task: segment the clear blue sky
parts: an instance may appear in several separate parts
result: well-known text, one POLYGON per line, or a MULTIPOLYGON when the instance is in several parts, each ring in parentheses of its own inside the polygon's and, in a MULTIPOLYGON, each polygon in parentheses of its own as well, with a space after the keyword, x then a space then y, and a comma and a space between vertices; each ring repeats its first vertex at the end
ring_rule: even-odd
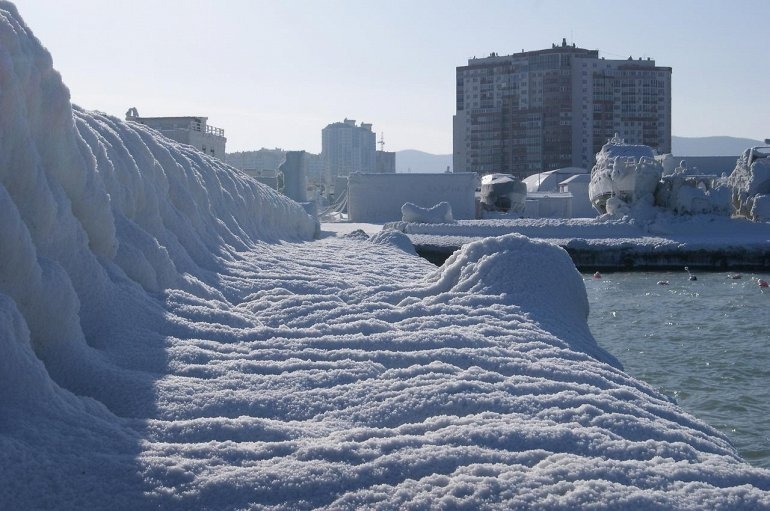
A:
POLYGON ((77 105, 122 117, 134 105, 143 116, 206 115, 211 125, 225 129, 229 151, 277 147, 320 152, 322 127, 346 117, 372 123, 377 134, 384 133, 385 150, 417 149, 438 154, 452 153, 452 117, 455 111, 455 70, 471 57, 547 48, 564 38, 609 59, 653 58, 659 66, 673 67, 673 134, 687 137, 721 135, 759 139, 770 138, 770 0, 747 0, 547 1, 294 0, 67 0, 18 0, 19 13, 50 52, 77 105))

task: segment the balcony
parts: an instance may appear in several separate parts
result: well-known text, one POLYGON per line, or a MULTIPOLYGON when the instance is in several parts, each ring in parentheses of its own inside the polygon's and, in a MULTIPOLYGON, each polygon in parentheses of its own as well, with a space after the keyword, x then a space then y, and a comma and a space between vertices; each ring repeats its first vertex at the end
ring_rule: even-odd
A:
POLYGON ((199 120, 194 120, 190 122, 189 129, 192 131, 203 132, 207 134, 219 137, 224 137, 224 129, 211 126, 202 122, 199 120))

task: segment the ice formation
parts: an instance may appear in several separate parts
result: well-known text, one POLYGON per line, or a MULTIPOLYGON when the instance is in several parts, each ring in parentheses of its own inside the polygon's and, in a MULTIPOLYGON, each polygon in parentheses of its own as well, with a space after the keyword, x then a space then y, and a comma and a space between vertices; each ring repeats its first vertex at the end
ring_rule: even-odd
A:
POLYGON ((410 202, 406 202, 401 208, 402 214, 402 221, 406 222, 425 223, 450 223, 454 221, 453 219, 451 205, 447 202, 441 202, 429 208, 421 207, 410 202))
POLYGON ((650 146, 627 144, 616 135, 605 144, 596 156, 596 165, 592 168, 589 190, 590 199, 597 211, 614 216, 630 215, 638 207, 652 206, 681 215, 713 214, 729 216, 732 212, 730 201, 731 188, 729 181, 718 176, 692 174, 684 160, 677 166, 672 155, 656 156, 650 146))
POLYGON ((12 4, 3 1, 0 5, 0 256, 0 294, 3 304, 3 349, 16 353, 10 358, 3 357, 6 366, 0 375, 6 399, 38 393, 32 384, 20 387, 16 382, 30 379, 32 372, 45 376, 37 385, 46 391, 58 386, 130 409, 131 389, 104 388, 103 378, 112 378, 117 388, 133 379, 130 372, 110 366, 115 353, 136 350, 143 359, 143 331, 158 325, 147 318, 157 306, 157 296, 171 289, 213 299, 224 299, 217 287, 221 265, 258 243, 289 239, 310 239, 316 226, 302 207, 188 147, 172 143, 146 127, 70 106, 69 92, 52 66, 52 59, 26 27, 12 4), (115 338, 113 332, 136 327, 136 334, 115 338), (10 363, 15 359, 27 361, 31 366, 10 363))
POLYGON ((704 509, 770 509, 770 473, 743 463, 725 438, 648 386, 626 375, 611 355, 597 346, 586 325, 587 299, 580 275, 562 249, 512 234, 468 244, 439 269, 403 249, 404 237, 389 232, 369 239, 327 237, 309 242, 317 226, 299 205, 193 149, 170 142, 147 128, 70 106, 68 93, 48 56, 9 2, 0 1, 0 470, 0 508, 5 509, 461 509, 578 509, 704 509))
POLYGON ((754 220, 765 221, 770 221, 770 156, 769 158, 770 148, 749 148, 741 156, 736 163, 736 167, 729 177, 728 182, 732 189, 732 204, 736 213, 754 220))
POLYGON ((654 159, 654 153, 650 147, 642 145, 627 144, 616 135, 605 144, 596 156, 596 163, 591 172, 591 179, 589 187, 589 194, 591 202, 600 213, 608 212, 608 198, 611 199, 609 206, 613 211, 620 211, 638 201, 646 200, 652 203, 655 190, 663 172, 662 164, 654 159))

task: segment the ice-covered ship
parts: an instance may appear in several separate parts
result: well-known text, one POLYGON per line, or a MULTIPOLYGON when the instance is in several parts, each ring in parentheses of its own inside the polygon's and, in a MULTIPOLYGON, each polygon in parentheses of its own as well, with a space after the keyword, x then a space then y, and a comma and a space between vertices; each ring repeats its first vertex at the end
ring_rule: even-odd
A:
POLYGON ((482 176, 481 181, 481 202, 484 208, 490 211, 503 211, 507 212, 520 213, 524 211, 527 192, 527 187, 523 182, 511 175, 495 173, 482 176))
POLYGON ((603 214, 608 212, 607 207, 607 202, 611 197, 615 202, 620 201, 628 206, 645 196, 653 197, 663 172, 662 164, 656 160, 653 149, 645 145, 626 144, 616 133, 602 148, 596 156, 596 163, 591 172, 591 180, 589 186, 589 199, 596 210, 603 214))

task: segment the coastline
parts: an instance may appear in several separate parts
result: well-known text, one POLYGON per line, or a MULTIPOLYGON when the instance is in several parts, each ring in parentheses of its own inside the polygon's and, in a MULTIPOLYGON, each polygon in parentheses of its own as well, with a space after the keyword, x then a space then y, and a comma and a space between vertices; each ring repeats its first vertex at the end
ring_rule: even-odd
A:
POLYGON ((544 240, 564 248, 580 271, 635 271, 680 269, 685 266, 704 271, 720 271, 737 270, 770 271, 770 224, 750 221, 745 219, 710 216, 675 217, 666 215, 647 222, 626 218, 620 220, 584 219, 526 219, 459 221, 453 224, 423 224, 396 222, 383 226, 404 232, 412 242, 418 254, 435 264, 440 265, 455 251, 466 244, 483 238, 511 233, 518 233, 533 239, 544 240))
MULTIPOLYGON (((739 247, 703 248, 692 250, 684 249, 649 251, 639 247, 625 247, 593 245, 589 247, 577 247, 554 242, 566 250, 578 270, 582 272, 591 272, 673 270, 680 270, 685 266, 702 271, 770 271, 770 247, 759 247, 743 248, 739 247)), ((416 252, 425 259, 439 266, 461 246, 433 244, 429 242, 417 242, 413 241, 416 252)), ((476 241, 472 237, 467 242, 476 241)))

